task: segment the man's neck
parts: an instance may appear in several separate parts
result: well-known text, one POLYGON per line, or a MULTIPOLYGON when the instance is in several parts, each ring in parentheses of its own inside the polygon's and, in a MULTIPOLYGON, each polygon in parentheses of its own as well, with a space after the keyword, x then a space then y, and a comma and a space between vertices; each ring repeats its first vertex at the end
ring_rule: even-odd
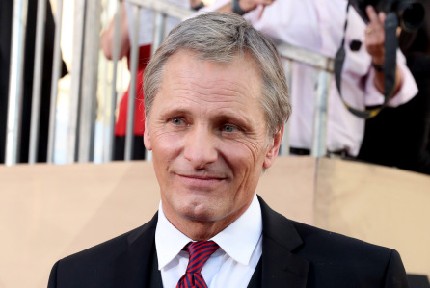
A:
POLYGON ((242 207, 242 208, 221 220, 212 222, 208 221, 200 221, 187 217, 179 217, 171 214, 169 210, 164 207, 162 207, 164 213, 168 221, 173 224, 175 228, 191 239, 195 241, 202 241, 209 240, 223 230, 228 226, 239 218, 249 207, 252 201, 250 203, 242 207))

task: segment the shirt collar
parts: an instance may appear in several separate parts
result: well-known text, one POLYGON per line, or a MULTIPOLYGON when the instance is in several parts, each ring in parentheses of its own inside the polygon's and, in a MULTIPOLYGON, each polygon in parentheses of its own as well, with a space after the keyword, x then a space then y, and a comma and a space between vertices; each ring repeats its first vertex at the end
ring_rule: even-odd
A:
MULTIPOLYGON (((236 261, 244 265, 248 265, 262 232, 262 221, 260 205, 255 195, 252 203, 245 212, 238 219, 212 238, 211 240, 215 241, 228 255, 236 261)), ((191 239, 182 233, 171 223, 167 219, 163 211, 161 202, 159 203, 158 220, 155 233, 155 242, 158 260, 158 265, 160 270, 172 261, 175 257, 191 239)))
POLYGON ((244 265, 248 265, 262 232, 262 219, 260 206, 257 198, 256 195, 248 209, 238 219, 212 238, 228 255, 236 261, 244 265))
POLYGON ((177 229, 172 223, 168 221, 163 211, 161 201, 159 205, 158 216, 158 220, 155 233, 155 244, 157 253, 158 263, 158 267, 160 271, 163 268, 175 258, 175 257, 185 246, 188 243, 192 240, 177 229))

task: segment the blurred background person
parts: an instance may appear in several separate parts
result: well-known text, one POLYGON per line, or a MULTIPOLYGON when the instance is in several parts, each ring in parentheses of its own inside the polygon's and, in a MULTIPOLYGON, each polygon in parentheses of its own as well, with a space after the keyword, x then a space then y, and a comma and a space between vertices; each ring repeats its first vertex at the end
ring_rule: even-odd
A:
MULTIPOLYGON (((145 127, 145 112, 144 103, 143 80, 144 72, 151 55, 151 44, 153 41, 154 17, 155 13, 150 10, 142 9, 140 11, 139 35, 137 40, 139 48, 138 66, 136 80, 135 111, 134 116, 133 143, 132 160, 144 160, 146 150, 143 142, 143 138, 145 127)), ((127 108, 130 88, 123 94, 120 101, 117 120, 115 126, 114 160, 123 160, 124 158, 126 129, 127 125, 127 108)), ((130 69, 130 57, 131 41, 134 41, 131 36, 133 32, 133 6, 127 2, 121 3, 121 24, 120 53, 119 58, 126 57, 128 66, 130 69)), ((113 60, 113 43, 115 23, 113 18, 102 32, 101 37, 101 46, 106 59, 113 60)), ((186 9, 192 9, 196 11, 203 7, 201 0, 168 0, 173 4, 186 9)), ((175 27, 181 20, 170 16, 167 16, 166 33, 175 27)))
MULTIPOLYGON (((294 1, 251 0, 218 0, 206 10, 231 11, 241 14, 261 32, 273 39, 288 43, 320 54, 327 57, 334 58, 344 35, 343 29, 346 17, 349 21, 345 36, 345 47, 346 57, 342 72, 342 96, 349 105, 356 109, 363 110, 366 106, 381 105, 384 100, 384 73, 374 68, 384 63, 385 52, 384 47, 385 38, 384 23, 384 15, 378 15, 372 8, 365 10, 371 21, 366 25, 358 13, 351 7, 346 15, 348 0, 320 1, 308 0, 294 1)), ((308 65, 292 62, 291 67, 291 99, 293 110, 290 120, 289 131, 290 153, 304 155, 309 154, 312 143, 313 122, 315 107, 315 92, 317 88, 315 78, 316 70, 308 65)), ((334 76, 329 85, 326 145, 329 155, 338 155, 348 159, 357 157, 362 142, 364 130, 364 119, 356 117, 346 109, 336 89, 334 76)), ((398 50, 394 94, 388 104, 394 107, 410 100, 417 92, 415 80, 407 67, 402 53, 398 50)))
POLYGON ((376 117, 366 121, 363 145, 360 152, 359 158, 365 161, 388 166, 417 171, 423 173, 430 174, 430 1, 426 0, 416 0, 423 5, 425 12, 424 22, 417 31, 410 33, 402 31, 399 41, 400 47, 404 53, 407 59, 407 64, 415 78, 418 86, 418 92, 412 100, 401 106, 395 109, 388 108, 384 110, 376 117))
MULTIPOLYGON (((22 115, 19 138, 20 140, 20 148, 18 152, 18 162, 23 163, 28 162, 29 152, 30 130, 33 82, 35 59, 36 26, 37 20, 38 0, 28 0, 27 26, 25 40, 23 75, 22 115)), ((4 163, 5 159, 7 121, 8 113, 10 72, 11 62, 12 26, 13 14, 13 0, 2 0, 0 3, 0 105, 0 163, 4 163)), ((46 162, 47 158, 47 148, 49 127, 50 101, 53 57, 54 53, 55 22, 49 1, 48 0, 46 8, 45 34, 43 52, 43 66, 41 84, 41 95, 38 148, 36 162, 46 162)), ((65 76, 67 72, 66 64, 62 60, 62 66, 61 77, 65 76)))

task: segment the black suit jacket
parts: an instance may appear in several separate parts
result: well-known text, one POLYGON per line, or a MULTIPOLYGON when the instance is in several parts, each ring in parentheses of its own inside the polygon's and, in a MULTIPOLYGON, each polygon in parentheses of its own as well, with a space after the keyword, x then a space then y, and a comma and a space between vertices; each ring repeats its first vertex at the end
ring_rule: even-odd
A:
MULTIPOLYGON (((285 287, 289 288, 308 287, 408 287, 405 271, 399 255, 396 251, 373 245, 348 237, 289 220, 272 210, 263 200, 259 198, 262 212, 263 224, 263 237, 262 268, 260 273, 261 287, 285 287)), ((140 227, 102 244, 67 257, 57 262, 53 268, 49 280, 48 288, 89 287, 93 288, 120 287, 161 287, 161 276, 157 269, 157 260, 154 239, 157 217, 157 213, 151 221, 140 227)))

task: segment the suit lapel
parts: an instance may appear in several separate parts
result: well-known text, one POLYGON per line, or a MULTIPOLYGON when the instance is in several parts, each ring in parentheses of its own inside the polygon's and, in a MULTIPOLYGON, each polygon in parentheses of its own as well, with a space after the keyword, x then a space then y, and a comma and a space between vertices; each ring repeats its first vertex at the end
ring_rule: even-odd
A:
POLYGON ((152 263, 150 268, 149 269, 151 270, 150 275, 147 276, 150 277, 148 286, 146 287, 155 288, 163 288, 161 273, 158 269, 158 260, 156 250, 154 244, 154 247, 152 255, 152 263))
POLYGON ((309 262, 305 259, 292 253, 293 250, 303 245, 303 241, 291 221, 274 211, 263 201, 261 197, 258 197, 261 206, 263 225, 263 240, 262 263, 262 287, 269 287, 273 288, 280 287, 288 287, 295 288, 306 287, 309 269, 309 262))
POLYGON ((118 273, 116 278, 117 282, 116 287, 125 287, 129 288, 142 287, 155 288, 162 287, 161 275, 157 268, 158 266, 155 245, 155 230, 158 218, 158 214, 155 214, 151 221, 147 223, 129 235, 127 241, 128 246, 123 254, 119 256, 118 260, 116 264, 118 273))

